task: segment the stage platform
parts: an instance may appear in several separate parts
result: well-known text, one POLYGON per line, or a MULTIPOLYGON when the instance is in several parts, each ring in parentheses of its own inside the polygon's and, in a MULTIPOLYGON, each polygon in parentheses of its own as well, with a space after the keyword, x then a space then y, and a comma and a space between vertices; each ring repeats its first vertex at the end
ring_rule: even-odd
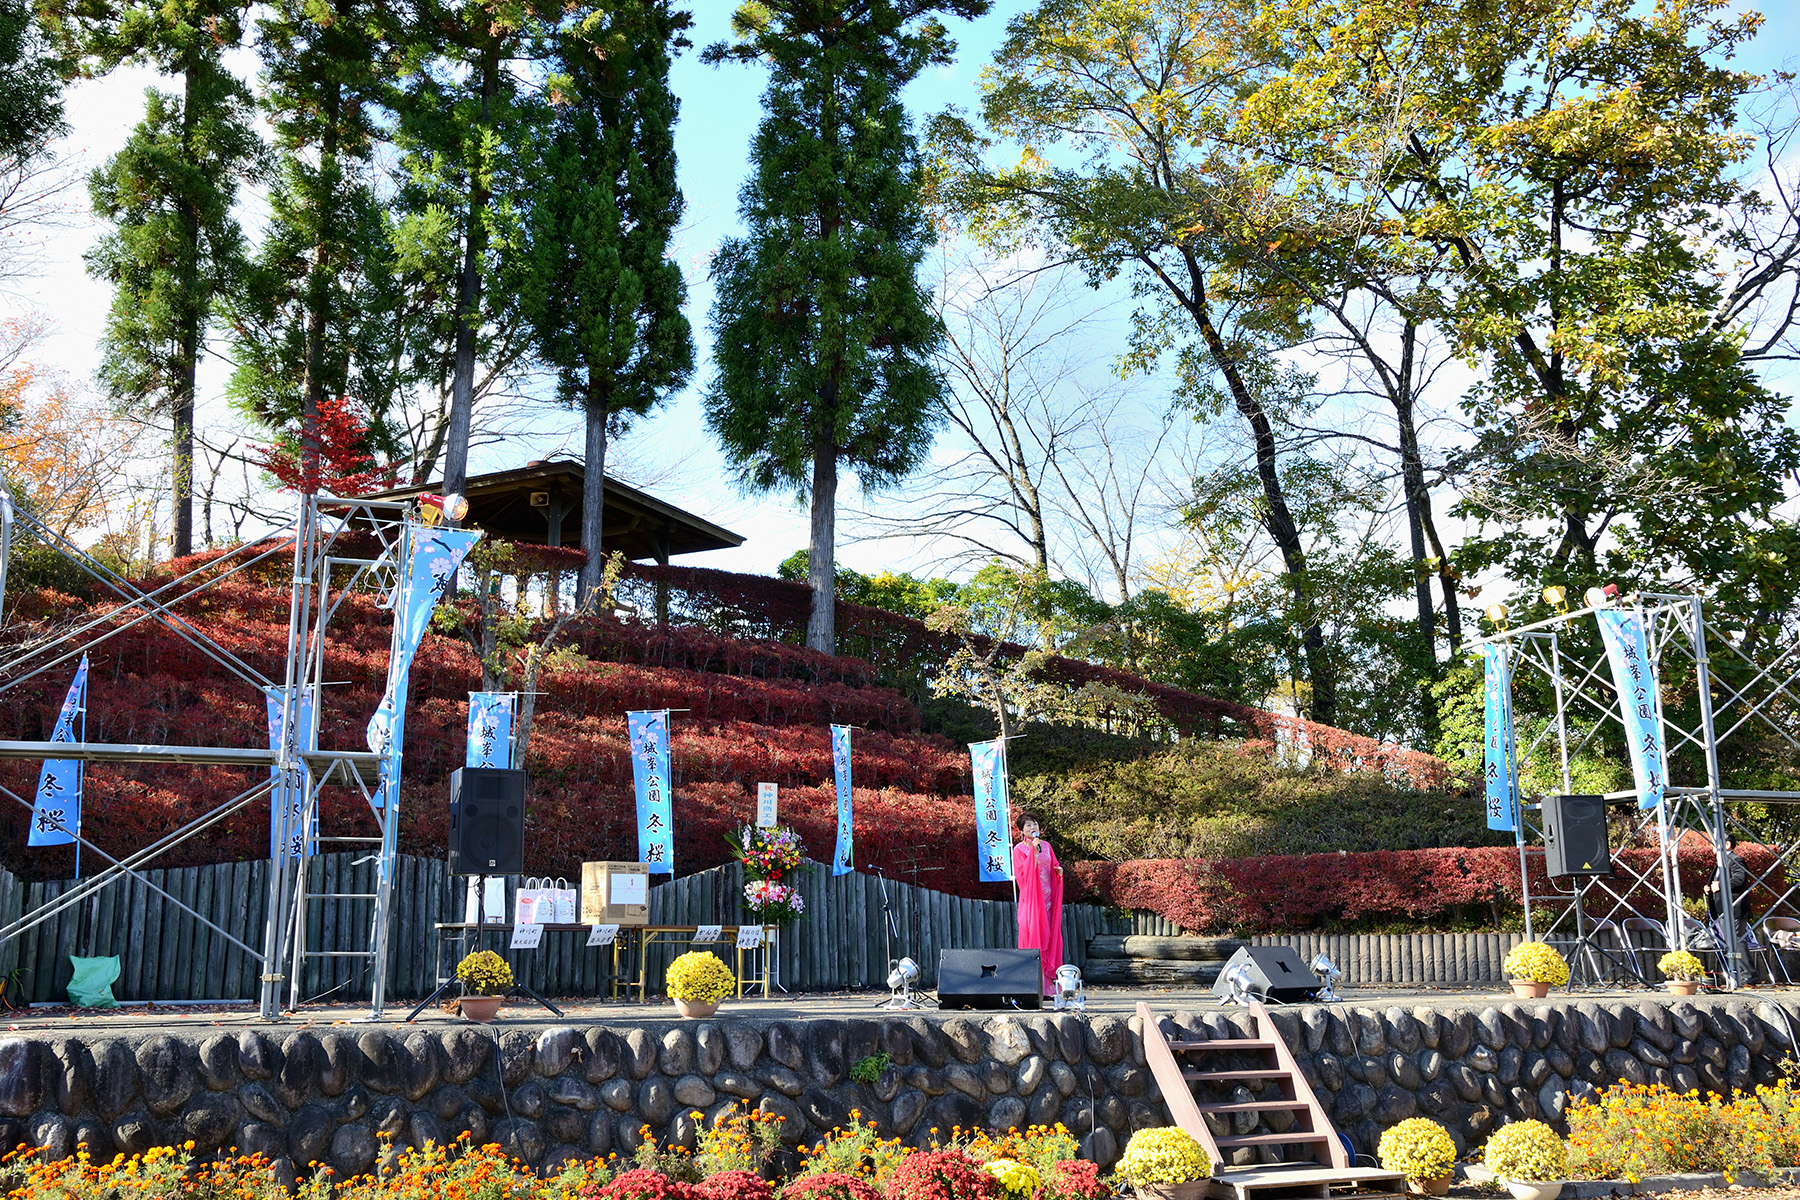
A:
MULTIPOLYGON (((367 1004, 309 1004, 273 1023, 259 1018, 250 1002, 232 1005, 132 1005, 115 1010, 74 1010, 63 1006, 34 1008, 4 1015, 5 1031, 49 1037, 65 1036, 138 1038, 167 1033, 205 1036, 209 1029, 289 1031, 299 1028, 333 1027, 406 1029, 468 1027, 471 1023, 435 1005, 422 1011, 410 1025, 404 1020, 416 1000, 391 1005, 381 1021, 369 1021, 367 1004)), ((1556 992, 1542 1001, 1523 1001, 1487 986, 1431 988, 1340 988, 1341 1003, 1319 1006, 1332 1009, 1424 1008, 1447 1012, 1517 1004, 1540 1005, 1674 1003, 1684 998, 1641 988, 1588 989, 1556 992)), ((962 1017, 980 1020, 1014 1010, 935 1009, 884 1010, 885 992, 839 992, 726 1000, 718 1018, 779 1021, 918 1016, 931 1021, 962 1017)), ((557 1026, 603 1026, 622 1029, 664 1025, 679 1020, 666 998, 640 1003, 581 998, 550 998, 563 1012, 562 1017, 523 997, 511 999, 493 1025, 501 1029, 538 1029, 557 1026)), ((1159 1014, 1242 1011, 1216 1001, 1208 988, 1088 988, 1086 1016, 1130 1016, 1141 1000, 1159 1014)), ((1729 993, 1703 993, 1700 997, 1754 1004, 1766 1000, 1800 1007, 1800 985, 1789 987, 1758 986, 1729 993)), ((1047 1001, 1043 1010, 1023 1010, 1024 1015, 1057 1016, 1047 1001)), ((1315 1007, 1269 1004, 1271 1009, 1315 1007)))

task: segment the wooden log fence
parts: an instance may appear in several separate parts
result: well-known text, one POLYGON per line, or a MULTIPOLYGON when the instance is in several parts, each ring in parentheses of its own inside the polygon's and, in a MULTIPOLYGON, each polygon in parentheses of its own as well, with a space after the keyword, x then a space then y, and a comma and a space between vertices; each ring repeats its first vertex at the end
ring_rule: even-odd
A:
MULTIPOLYGON (((112 991, 122 1001, 246 1000, 255 997, 260 967, 255 958, 136 878, 126 878, 0 945, 0 975, 9 981, 6 995, 20 1002, 62 1001, 72 972, 69 956, 120 956, 122 972, 112 991)), ((1003 947, 1016 944, 1013 902, 972 900, 859 872, 833 877, 828 866, 808 861, 796 874, 806 916, 781 931, 776 946, 778 981, 793 993, 884 987, 890 959, 908 955, 921 965, 924 987, 934 986, 939 949, 1003 947)), ((398 999, 423 997, 437 986, 435 923, 464 919, 464 883, 448 878, 444 861, 403 854, 397 864, 389 948, 388 996, 398 999)), ((270 863, 261 860, 142 872, 146 881, 190 905, 237 940, 260 950, 264 941, 270 863)), ((611 954, 585 948, 586 932, 546 932, 538 950, 508 953, 519 981, 548 996, 594 996, 611 991, 611 954)), ((744 917, 742 866, 731 864, 652 886, 648 916, 652 925, 738 924, 744 917)), ((331 899, 310 902, 306 915, 309 949, 353 952, 369 948, 372 901, 331 899)), ((1167 921, 1073 903, 1064 908, 1064 940, 1068 959, 1084 966, 1087 942, 1096 935, 1164 931, 1167 921)), ((367 960, 333 956, 307 960, 300 993, 304 1001, 352 1002, 369 997, 367 960)), ((311 893, 373 893, 375 863, 343 852, 309 860, 311 893)), ((53 902, 75 886, 73 881, 22 881, 0 868, 0 923, 53 902)), ((649 950, 648 975, 656 991, 671 958, 691 947, 670 941, 649 950)), ((511 913, 519 878, 506 878, 506 913, 511 913)), ((504 947, 503 934, 491 933, 488 948, 504 947)), ((728 943, 715 948, 730 961, 728 943)))
MULTIPOLYGON (((260 966, 254 957, 138 880, 127 878, 0 945, 0 975, 16 1001, 63 1001, 74 955, 119 955, 122 969, 113 993, 121 1000, 246 1000, 255 997, 260 966)), ((1013 902, 973 900, 860 872, 834 877, 828 865, 806 862, 796 874, 807 914, 780 932, 776 947, 777 980, 791 992, 883 989, 890 959, 908 955, 920 965, 923 987, 934 987, 940 949, 1013 946, 1016 926, 1013 902)), ((1307 959, 1326 952, 1352 985, 1448 985, 1501 982, 1500 961, 1523 937, 1515 932, 1447 935, 1293 935, 1252 939, 1259 944, 1287 944, 1307 959)), ((435 923, 464 917, 464 881, 449 879, 443 860, 406 855, 397 864, 387 992, 396 999, 423 997, 437 984, 435 923)), ((263 860, 143 872, 145 879, 191 906, 245 945, 260 949, 264 941, 269 863, 263 860)), ((519 980, 548 996, 595 996, 611 991, 611 955, 585 948, 585 932, 547 932, 538 950, 509 953, 519 980)), ((651 925, 737 924, 745 918, 742 867, 731 864, 652 886, 649 917, 651 925)), ((1068 960, 1085 967, 1088 941, 1098 935, 1179 936, 1180 930, 1162 917, 1072 903, 1064 908, 1064 941, 1068 960)), ((371 900, 319 900, 308 904, 308 943, 313 950, 356 951, 370 946, 371 900)), ((302 1000, 355 1002, 369 996, 367 961, 349 957, 309 958, 302 978, 302 1000)), ((375 863, 346 852, 310 859, 311 892, 373 893, 375 863)), ((22 881, 0 868, 0 924, 53 902, 74 886, 72 881, 22 881)), ((672 957, 690 948, 686 942, 661 942, 649 950, 648 975, 656 991, 672 957)), ((510 914, 519 879, 506 879, 506 911, 510 914)), ((503 935, 489 934, 489 946, 504 946, 503 935)), ((716 947, 729 961, 731 946, 716 947)))

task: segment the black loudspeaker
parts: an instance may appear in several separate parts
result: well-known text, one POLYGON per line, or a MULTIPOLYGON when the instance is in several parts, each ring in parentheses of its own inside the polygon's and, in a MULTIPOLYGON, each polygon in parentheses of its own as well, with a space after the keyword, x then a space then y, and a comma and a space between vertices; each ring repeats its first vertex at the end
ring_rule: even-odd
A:
POLYGON ((1610 858, 1605 800, 1599 795, 1549 795, 1542 801, 1547 874, 1552 877, 1612 875, 1613 870, 1610 858))
POLYGON ((941 950, 936 991, 941 1008, 976 1008, 989 1009, 1011 1007, 1038 1009, 1041 1005, 1043 983, 1040 951, 1035 949, 1000 949, 956 950, 941 950))
POLYGON ((1224 1000, 1232 994, 1227 979, 1239 964, 1247 965, 1249 973, 1249 992, 1259 1000, 1283 1003, 1298 1003, 1312 1000, 1320 986, 1318 979, 1294 950, 1285 946, 1250 946, 1240 948, 1225 965, 1213 987, 1214 995, 1224 1000))
POLYGON ((453 875, 507 875, 522 873, 525 771, 489 768, 460 768, 451 774, 449 833, 449 873, 453 875))

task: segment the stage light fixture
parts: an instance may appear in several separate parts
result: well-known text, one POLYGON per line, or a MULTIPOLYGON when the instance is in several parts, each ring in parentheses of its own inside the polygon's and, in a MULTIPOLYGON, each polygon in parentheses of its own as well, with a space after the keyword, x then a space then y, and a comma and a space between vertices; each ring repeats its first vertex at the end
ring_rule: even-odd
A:
POLYGON ((1544 603, 1562 613, 1568 613, 1567 590, 1563 586, 1553 585, 1543 589, 1542 596, 1544 603))
POLYGON ((1504 628, 1509 612, 1508 607, 1502 603, 1497 603, 1486 607, 1485 614, 1487 619, 1499 627, 1504 628))
POLYGON ((1249 962, 1241 961, 1227 969, 1223 978, 1228 993, 1221 1003, 1232 1005, 1245 1005, 1249 1001, 1253 985, 1252 971, 1249 962))
POLYGON ((1065 964, 1057 968, 1055 975, 1056 994, 1054 1008, 1057 1012, 1068 1008, 1085 1012, 1085 997, 1080 968, 1072 964, 1065 964))
POLYGON ((1319 980, 1321 985, 1315 996, 1316 1001, 1322 1003, 1339 1003, 1343 998, 1335 992, 1334 983, 1341 978, 1341 972, 1327 955, 1322 953, 1317 955, 1310 965, 1311 970, 1319 980))
POLYGON ((449 493, 442 496, 427 494, 418 497, 421 521, 428 526, 435 527, 443 521, 460 522, 468 514, 469 504, 465 496, 457 493, 449 493))
POLYGON ((892 994, 880 1008, 905 1010, 925 1007, 913 993, 913 986, 920 977, 920 967, 911 957, 903 957, 898 960, 891 960, 886 982, 892 994))
POLYGON ((1588 606, 1594 608, 1603 608, 1608 606, 1619 597, 1619 590, 1616 584, 1608 584, 1588 588, 1584 594, 1584 598, 1588 606))

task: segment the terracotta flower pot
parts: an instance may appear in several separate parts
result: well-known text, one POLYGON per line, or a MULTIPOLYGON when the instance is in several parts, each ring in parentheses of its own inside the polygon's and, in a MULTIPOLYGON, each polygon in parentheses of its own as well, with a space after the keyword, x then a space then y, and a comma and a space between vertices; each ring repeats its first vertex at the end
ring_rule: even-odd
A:
POLYGON ((1701 980, 1670 979, 1666 981, 1669 992, 1676 995, 1689 996, 1697 994, 1701 985, 1701 980))
POLYGON ((507 998, 503 996, 465 996, 460 999, 460 1012, 468 1020, 479 1023, 492 1023, 507 998))
POLYGON ((673 1003, 682 1017, 690 1019, 698 1019, 712 1016, 718 1009, 720 1000, 704 1001, 675 999, 673 1003))
POLYGON ((1140 1200, 1201 1200, 1206 1194, 1209 1184, 1207 1178, 1177 1183, 1142 1185, 1133 1185, 1136 1193, 1140 1200))
POLYGON ((1409 1190, 1416 1194, 1435 1196, 1446 1196, 1453 1181, 1453 1174, 1446 1174, 1437 1178, 1421 1180, 1413 1179, 1408 1180, 1409 1190))
POLYGON ((1515 997, 1525 999, 1544 998, 1547 994, 1550 985, 1546 982, 1518 979, 1514 979, 1510 981, 1515 997))

